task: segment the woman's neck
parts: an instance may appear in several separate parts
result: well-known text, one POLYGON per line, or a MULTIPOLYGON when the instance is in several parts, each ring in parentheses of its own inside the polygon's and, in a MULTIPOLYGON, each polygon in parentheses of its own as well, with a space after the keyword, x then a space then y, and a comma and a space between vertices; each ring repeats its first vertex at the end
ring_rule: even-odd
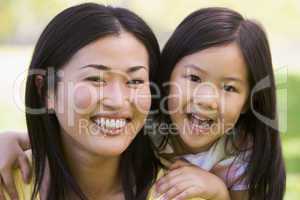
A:
POLYGON ((120 194, 122 190, 120 179, 119 168, 120 156, 112 157, 103 157, 92 153, 82 148, 80 148, 78 144, 74 144, 72 140, 67 136, 69 138, 63 138, 63 143, 65 156, 67 160, 71 173, 74 177, 79 185, 81 189, 88 198, 89 199, 104 199, 113 195, 120 194))

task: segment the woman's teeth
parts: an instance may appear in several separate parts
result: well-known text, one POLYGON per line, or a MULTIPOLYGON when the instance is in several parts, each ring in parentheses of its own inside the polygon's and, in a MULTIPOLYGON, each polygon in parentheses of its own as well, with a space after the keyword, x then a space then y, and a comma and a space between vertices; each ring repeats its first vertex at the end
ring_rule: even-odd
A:
POLYGON ((103 118, 99 118, 94 120, 95 123, 102 128, 109 129, 120 129, 126 126, 127 122, 127 120, 125 119, 113 119, 103 118))

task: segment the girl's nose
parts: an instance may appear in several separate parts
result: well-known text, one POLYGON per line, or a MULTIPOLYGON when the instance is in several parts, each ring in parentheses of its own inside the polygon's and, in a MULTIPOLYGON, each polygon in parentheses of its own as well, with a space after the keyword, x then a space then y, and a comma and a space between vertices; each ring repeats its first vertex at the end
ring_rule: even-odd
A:
POLYGON ((216 110, 218 109, 219 95, 218 89, 214 84, 210 83, 202 83, 196 88, 195 89, 193 93, 193 101, 197 104, 203 108, 210 110, 216 110))

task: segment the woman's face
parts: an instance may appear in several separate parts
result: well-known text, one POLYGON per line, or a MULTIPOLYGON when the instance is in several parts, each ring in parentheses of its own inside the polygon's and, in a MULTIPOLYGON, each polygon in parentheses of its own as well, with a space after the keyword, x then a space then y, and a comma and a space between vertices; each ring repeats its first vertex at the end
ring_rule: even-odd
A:
POLYGON ((236 42, 219 47, 212 47, 195 53, 182 58, 176 65, 171 75, 171 83, 168 104, 168 109, 172 120, 177 126, 181 140, 188 149, 195 152, 206 150, 209 146, 225 133, 232 129, 239 117, 242 111, 247 110, 247 99, 249 94, 248 71, 239 48, 236 42))
POLYGON ((55 111, 62 130, 63 141, 69 144, 80 148, 96 155, 110 156, 119 155, 126 149, 143 126, 151 104, 151 95, 149 85, 149 57, 146 49, 143 44, 136 39, 132 34, 125 32, 121 32, 120 35, 110 35, 99 39, 89 44, 78 51, 62 69, 59 73, 61 78, 58 83, 55 97, 55 111))

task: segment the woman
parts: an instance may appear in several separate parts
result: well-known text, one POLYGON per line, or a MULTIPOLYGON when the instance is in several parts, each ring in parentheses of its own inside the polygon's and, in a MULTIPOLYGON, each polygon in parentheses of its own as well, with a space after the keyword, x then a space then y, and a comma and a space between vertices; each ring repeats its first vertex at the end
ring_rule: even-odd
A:
POLYGON ((29 69, 29 73, 26 85, 26 121, 31 144, 34 173, 34 185, 32 193, 19 194, 21 199, 28 199, 28 194, 33 199, 145 199, 148 189, 155 178, 158 165, 158 161, 154 157, 148 137, 143 134, 143 126, 151 105, 151 94, 149 84, 159 64, 159 46, 153 33, 143 20, 127 9, 107 7, 92 3, 88 3, 66 9, 55 17, 48 25, 40 37, 35 48, 29 69))

